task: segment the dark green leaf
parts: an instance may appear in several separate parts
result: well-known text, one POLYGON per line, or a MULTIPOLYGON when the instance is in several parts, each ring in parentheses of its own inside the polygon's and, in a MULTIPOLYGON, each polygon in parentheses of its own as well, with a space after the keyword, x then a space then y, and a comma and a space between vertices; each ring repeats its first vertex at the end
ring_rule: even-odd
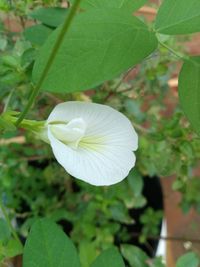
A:
POLYGON ((70 240, 58 226, 54 223, 47 219, 43 219, 37 221, 33 226, 26 242, 24 250, 23 267, 59 267, 80 267, 80 265, 76 250, 74 246, 70 240))
POLYGON ((161 33, 174 35, 175 34, 186 34, 190 33, 199 32, 200 30, 200 1, 198 0, 164 0, 158 12, 156 20, 156 30, 161 33))
POLYGON ((42 22, 42 23, 52 27, 56 27, 60 25, 64 20, 66 16, 68 10, 65 8, 53 7, 49 7, 51 8, 40 8, 35 10, 29 14, 30 17, 39 21, 42 22))
MULTIPOLYGON (((108 10, 95 9, 79 14, 74 21, 68 33, 65 37, 52 66, 43 84, 42 89, 55 92, 69 92, 85 90, 96 86, 105 81, 113 78, 132 67, 154 51, 157 46, 157 42, 154 33, 150 32, 146 26, 141 21, 129 14, 124 10, 113 9, 112 12, 108 10)), ((41 50, 40 55, 36 61, 33 71, 33 79, 36 83, 40 77, 56 39, 60 31, 59 27, 49 38, 41 50)))
POLYGON ((179 76, 179 96, 181 105, 183 110, 195 131, 199 134, 200 134, 200 57, 194 57, 190 59, 193 61, 186 61, 183 65, 182 69, 179 76))
POLYGON ((127 260, 131 267, 148 267, 147 263, 148 257, 145 252, 142 251, 142 250, 135 246, 126 244, 121 246, 121 250, 122 254, 126 260, 127 260))
POLYGON ((97 257, 97 258, 91 266, 92 267, 125 267, 123 260, 120 254, 117 249, 113 248, 106 250, 102 252, 100 256, 97 257))
POLYGON ((40 24, 38 24, 25 29, 24 34, 25 38, 35 45, 41 46, 46 40, 52 31, 52 29, 44 25, 40 24))

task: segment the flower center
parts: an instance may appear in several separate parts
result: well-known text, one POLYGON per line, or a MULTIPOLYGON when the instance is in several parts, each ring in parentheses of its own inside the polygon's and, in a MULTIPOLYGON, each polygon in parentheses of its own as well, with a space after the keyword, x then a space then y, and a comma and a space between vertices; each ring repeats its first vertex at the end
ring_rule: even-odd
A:
POLYGON ((81 118, 75 118, 77 119, 73 119, 69 122, 68 123, 64 122, 51 122, 50 125, 50 129, 55 138, 56 138, 65 144, 71 147, 76 149, 78 146, 80 141, 85 134, 86 129, 86 125, 85 121, 81 118))

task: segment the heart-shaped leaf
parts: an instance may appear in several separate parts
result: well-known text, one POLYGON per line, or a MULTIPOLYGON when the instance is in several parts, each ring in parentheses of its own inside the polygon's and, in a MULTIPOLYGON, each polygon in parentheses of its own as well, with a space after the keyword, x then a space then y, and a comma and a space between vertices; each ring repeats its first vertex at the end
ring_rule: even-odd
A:
POLYGON ((76 250, 73 244, 70 240, 58 226, 54 223, 47 219, 41 219, 36 221, 33 226, 26 242, 24 250, 23 263, 23 267, 59 267, 80 267, 80 265, 76 250))

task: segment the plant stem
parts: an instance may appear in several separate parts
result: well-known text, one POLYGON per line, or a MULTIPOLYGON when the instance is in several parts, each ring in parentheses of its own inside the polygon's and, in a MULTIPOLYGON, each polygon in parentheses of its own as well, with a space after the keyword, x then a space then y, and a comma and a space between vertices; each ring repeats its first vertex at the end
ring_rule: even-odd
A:
POLYGON ((132 124, 136 130, 137 130, 143 133, 150 133, 151 131, 147 128, 142 127, 142 126, 137 124, 137 123, 132 122, 132 124))
MULTIPOLYGON (((148 234, 147 239, 154 240, 162 240, 167 241, 182 242, 200 243, 200 239, 190 238, 181 237, 173 236, 159 236, 149 235, 148 234)), ((136 237, 140 237, 141 233, 137 233, 135 232, 130 234, 132 235, 130 236, 136 237)))
POLYGON ((21 241, 16 233, 16 232, 10 220, 5 208, 3 204, 1 202, 0 206, 0 210, 1 209, 6 221, 9 226, 10 229, 13 236, 16 240, 17 241, 22 245, 21 241))
POLYGON ((3 114, 4 113, 8 110, 10 102, 11 102, 11 99, 14 93, 15 89, 14 87, 10 92, 6 100, 5 105, 3 110, 3 114))
POLYGON ((67 32, 70 26, 74 16, 78 8, 81 1, 82 0, 75 0, 74 4, 72 6, 69 14, 66 18, 62 28, 58 37, 52 50, 45 67, 38 82, 35 87, 33 87, 30 97, 27 104, 24 109, 17 121, 16 124, 18 127, 27 114, 31 107, 34 102, 35 98, 36 98, 43 83, 52 65, 58 51, 67 32))
POLYGON ((190 58, 188 56, 181 54, 180 54, 172 48, 167 45, 159 40, 158 39, 159 44, 168 50, 174 55, 179 58, 183 60, 186 59, 188 60, 190 58))

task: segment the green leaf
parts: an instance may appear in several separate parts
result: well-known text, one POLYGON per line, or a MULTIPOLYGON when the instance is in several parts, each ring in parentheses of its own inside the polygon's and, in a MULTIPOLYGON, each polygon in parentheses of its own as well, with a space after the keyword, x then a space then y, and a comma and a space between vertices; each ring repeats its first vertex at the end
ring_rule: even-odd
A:
POLYGON ((1 115, 0 118, 0 130, 14 131, 16 128, 14 124, 7 118, 6 117, 6 116, 1 115))
POLYGON ((2 60, 3 64, 12 68, 16 68, 19 67, 19 59, 17 57, 9 55, 7 55, 3 57, 2 56, 2 60))
MULTIPOLYGON (((109 10, 96 9, 79 14, 74 20, 68 33, 65 37, 48 74, 42 86, 43 90, 58 92, 72 92, 84 90, 95 87, 105 81, 113 78, 132 67, 153 52, 157 46, 157 40, 154 33, 150 32, 144 23, 131 15, 127 14, 127 11, 115 9, 109 10)), ((40 77, 56 39, 61 31, 59 27, 49 38, 41 50, 40 55, 36 61, 33 71, 33 81, 37 83, 40 77)))
MULTIPOLYGON (((10 229, 8 225, 4 219, 0 218, 0 241, 6 242, 8 239, 9 241, 9 239, 11 235, 10 229)), ((0 124, 1 126, 1 122, 0 120, 0 124)))
POLYGON ((199 257, 198 257, 196 253, 190 252, 184 255, 179 258, 176 264, 176 267, 188 267, 186 266, 193 267, 198 267, 200 263, 199 257))
POLYGON ((127 178, 128 179, 128 183, 130 187, 133 192, 135 197, 139 197, 141 195, 143 188, 144 184, 143 179, 140 173, 135 169, 134 169, 132 170, 131 170, 127 178))
POLYGON ((16 72, 9 72, 4 75, 1 79, 1 84, 7 85, 10 86, 16 86, 16 83, 17 85, 20 81, 21 83, 22 78, 23 78, 21 74, 20 73, 15 71, 16 72))
POLYGON ((70 240, 58 226, 54 223, 49 220, 45 219, 40 219, 34 224, 29 235, 25 245, 24 252, 23 263, 23 267, 59 267, 80 267, 80 263, 77 254, 76 250, 73 244, 70 240))
POLYGON ((148 1, 146 0, 86 0, 82 2, 81 7, 84 8, 118 8, 120 9, 127 8, 132 12, 138 9, 142 6, 148 1))
POLYGON ((112 215, 112 219, 114 219, 116 221, 123 223, 129 224, 133 224, 134 221, 130 216, 127 209, 126 209, 122 203, 117 203, 119 204, 113 205, 110 207, 110 211, 112 215))
POLYGON ((134 208, 141 208, 145 206, 147 202, 146 198, 142 196, 139 196, 135 198, 134 201, 134 208))
POLYGON ((172 185, 172 189, 175 191, 177 191, 184 187, 184 182, 181 180, 178 179, 174 181, 172 185))
POLYGON ((36 54, 36 50, 32 48, 27 49, 22 55, 21 58, 21 66, 26 67, 30 65, 35 60, 36 54))
POLYGON ((160 8, 157 15, 155 27, 158 32, 165 34, 169 34, 173 35, 178 34, 186 34, 190 33, 199 32, 200 30, 200 1, 198 0, 164 0, 163 3, 160 8))
POLYGON ((163 262, 162 257, 157 257, 153 259, 152 262, 152 263, 151 267, 166 267, 166 266, 163 262))
POLYGON ((127 260, 131 267, 148 267, 148 266, 146 262, 148 259, 148 258, 147 254, 137 247, 132 245, 131 245, 126 244, 121 246, 121 252, 124 258, 127 260))
POLYGON ((52 34, 52 29, 44 25, 40 24, 36 25, 26 28, 23 34, 24 34, 25 38, 31 42, 32 44, 40 46, 44 43, 50 34, 51 32, 52 34))
POLYGON ((91 266, 92 267, 125 267, 125 265, 122 258, 120 254, 116 248, 111 248, 102 252, 97 258, 91 266))
POLYGON ((124 2, 124 7, 129 8, 130 8, 131 11, 135 11, 142 7, 142 6, 146 4, 147 0, 129 0, 128 2, 127 0, 125 4, 124 2))
POLYGON ((42 23, 52 27, 58 27, 64 20, 69 9, 56 7, 51 7, 49 8, 40 8, 35 10, 29 14, 30 17, 39 21, 42 22, 42 23))
POLYGON ((80 242, 79 249, 79 254, 81 265, 83 267, 89 267, 93 261, 94 261, 98 254, 98 250, 96 249, 95 244, 90 241, 86 241, 84 240, 80 242))
POLYGON ((58 209, 53 212, 50 216, 51 217, 49 217, 52 221, 57 222, 60 220, 70 220, 70 214, 66 209, 62 208, 60 209, 58 209))
POLYGON ((190 59, 193 61, 185 61, 179 76, 179 97, 182 109, 190 122, 195 131, 199 134, 200 134, 200 57, 194 57, 190 59))
POLYGON ((8 42, 6 38, 4 36, 0 35, 0 50, 3 51, 6 49, 8 42))
POLYGON ((23 247, 20 242, 14 239, 13 239, 9 240, 9 241, 5 248, 5 255, 7 258, 11 258, 17 256, 17 255, 21 255, 23 252, 23 247))

